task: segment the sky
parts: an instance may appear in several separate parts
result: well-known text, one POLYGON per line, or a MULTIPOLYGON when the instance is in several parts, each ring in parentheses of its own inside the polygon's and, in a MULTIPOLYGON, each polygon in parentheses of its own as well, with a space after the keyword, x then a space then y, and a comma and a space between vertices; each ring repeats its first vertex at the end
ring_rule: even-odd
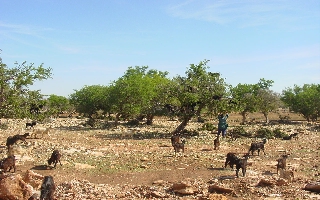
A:
POLYGON ((37 81, 30 88, 47 95, 53 94, 66 97, 85 86, 96 85, 107 85, 124 75, 128 67, 146 66, 150 69, 169 72, 169 77, 184 76, 190 64, 197 64, 205 59, 210 60, 207 64, 210 72, 219 72, 228 84, 235 86, 239 84, 257 84, 261 78, 274 81, 272 90, 279 93, 288 88, 292 88, 296 85, 301 86, 305 84, 320 84, 320 0, 153 0, 9 0, 0 0, 0 45, 2 61, 10 68, 15 66, 14 62, 21 63, 25 61, 39 67, 43 62, 45 68, 52 68, 52 79, 37 81))

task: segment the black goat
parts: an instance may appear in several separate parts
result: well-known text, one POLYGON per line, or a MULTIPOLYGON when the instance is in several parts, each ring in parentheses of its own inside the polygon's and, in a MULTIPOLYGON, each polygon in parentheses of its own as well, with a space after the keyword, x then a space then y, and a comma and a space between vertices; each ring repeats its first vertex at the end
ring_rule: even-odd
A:
POLYGON ((264 152, 264 156, 266 154, 264 150, 264 146, 267 142, 267 139, 264 138, 262 142, 252 143, 251 144, 248 154, 249 153, 251 152, 252 156, 254 153, 254 151, 258 151, 258 155, 260 154, 260 150, 262 150, 264 152))
POLYGON ((11 169, 14 169, 14 172, 16 172, 15 159, 15 157, 13 156, 8 156, 8 157, 0 161, 0 169, 3 169, 3 172, 10 172, 11 169))
POLYGON ((236 160, 240 159, 235 155, 237 154, 230 152, 226 155, 225 168, 226 168, 229 163, 229 165, 233 170, 233 166, 236 164, 236 160))
POLYGON ((281 169, 285 170, 286 168, 286 159, 288 158, 288 154, 285 154, 280 157, 282 158, 277 159, 277 163, 278 161, 277 166, 277 175, 279 171, 279 169, 281 169))
POLYGON ((288 136, 284 136, 283 139, 284 140, 292 140, 290 139, 295 138, 297 141, 298 137, 298 134, 300 133, 295 133, 293 134, 292 134, 288 136))
POLYGON ((41 189, 40 200, 53 200, 54 198, 54 194, 56 187, 52 176, 45 176, 43 182, 41 186, 41 189))
POLYGON ((249 153, 248 153, 244 156, 245 157, 237 160, 236 159, 235 165, 236 163, 236 176, 239 177, 239 171, 241 167, 242 171, 243 177, 245 177, 247 164, 247 161, 249 157, 249 153))
POLYGON ((183 154, 184 152, 185 139, 183 138, 178 134, 175 135, 174 134, 171 138, 171 142, 173 147, 174 147, 175 155, 177 155, 177 154, 181 149, 183 154))
POLYGON ((220 142, 219 137, 218 135, 214 141, 214 150, 218 150, 220 146, 220 142))
POLYGON ((6 145, 8 149, 18 141, 20 140, 24 142, 25 143, 27 143, 26 140, 27 137, 31 135, 28 133, 23 134, 25 135, 19 135, 19 134, 12 136, 10 136, 7 138, 6 145))
POLYGON ((51 155, 51 156, 48 160, 48 165, 51 165, 53 162, 54 166, 53 168, 56 168, 57 163, 59 162, 61 167, 62 165, 60 159, 62 155, 60 154, 59 150, 54 150, 52 154, 51 155))
POLYGON ((32 128, 37 124, 36 121, 31 121, 33 122, 27 122, 26 124, 26 128, 31 127, 32 128))

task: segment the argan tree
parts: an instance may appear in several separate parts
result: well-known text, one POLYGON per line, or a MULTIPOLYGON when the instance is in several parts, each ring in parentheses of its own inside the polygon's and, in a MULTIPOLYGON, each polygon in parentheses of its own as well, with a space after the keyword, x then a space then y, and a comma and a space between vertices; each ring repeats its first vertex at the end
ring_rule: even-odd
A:
MULTIPOLYGON (((242 121, 243 125, 246 121, 246 119, 248 114, 254 112, 259 111, 259 109, 267 115, 267 113, 272 108, 267 106, 265 108, 263 104, 266 100, 262 100, 263 96, 265 96, 270 86, 274 83, 270 80, 260 79, 258 83, 256 84, 242 84, 240 83, 236 86, 231 89, 231 93, 233 100, 237 102, 237 104, 236 111, 240 113, 242 116, 242 121)), ((269 100, 271 100, 270 97, 269 100)))
POLYGON ((6 64, 2 62, 2 58, 0 56, 0 113, 1 117, 14 117, 19 118, 26 117, 27 113, 26 111, 29 110, 32 103, 38 103, 37 101, 42 99, 42 96, 38 90, 33 92, 29 88, 29 86, 33 85, 35 81, 45 80, 52 77, 52 68, 44 68, 43 64, 39 65, 38 67, 34 66, 34 63, 27 64, 27 62, 23 62, 22 64, 15 63, 15 67, 9 68, 6 64))
POLYGON ((202 110, 207 107, 214 107, 211 105, 214 105, 226 95, 227 89, 226 91, 227 86, 223 79, 219 73, 214 73, 208 72, 209 66, 206 65, 210 60, 205 60, 197 64, 190 64, 190 66, 185 73, 185 77, 179 76, 173 78, 173 83, 169 89, 170 95, 176 99, 176 104, 179 108, 177 113, 181 120, 180 125, 171 133, 174 134, 179 133, 184 130, 190 120, 194 117, 201 118, 202 110))
POLYGON ((168 73, 155 70, 149 70, 147 66, 137 66, 135 67, 129 67, 124 75, 110 85, 109 100, 107 101, 111 104, 112 108, 111 107, 112 112, 116 114, 116 123, 120 118, 121 116, 127 119, 133 119, 137 117, 142 115, 146 115, 147 119, 147 124, 152 124, 153 116, 154 118, 155 108, 163 101, 163 97, 161 94, 162 89, 170 80, 166 77, 168 73))
POLYGON ((308 121, 316 121, 317 119, 320 115, 320 84, 304 84, 301 88, 301 86, 294 85, 294 87, 283 90, 281 99, 289 108, 291 110, 298 113, 302 114, 304 118, 308 121))

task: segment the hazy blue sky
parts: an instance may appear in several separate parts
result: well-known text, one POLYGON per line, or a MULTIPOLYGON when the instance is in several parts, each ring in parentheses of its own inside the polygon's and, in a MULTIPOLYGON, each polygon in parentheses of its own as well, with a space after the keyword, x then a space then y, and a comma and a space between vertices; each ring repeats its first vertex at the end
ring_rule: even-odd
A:
POLYGON ((53 68, 53 79, 37 82, 31 89, 41 89, 41 93, 67 96, 87 85, 106 85, 122 76, 130 66, 147 66, 151 69, 169 72, 170 76, 183 75, 191 63, 196 64, 205 59, 209 60, 210 72, 220 72, 229 84, 235 86, 239 83, 256 84, 261 77, 274 82, 273 90, 280 93, 286 88, 306 84, 320 84, 320 0, 179 0, 35 0, 0 0, 0 45, 2 61, 10 67, 14 67, 15 62, 21 63, 25 61, 53 68))

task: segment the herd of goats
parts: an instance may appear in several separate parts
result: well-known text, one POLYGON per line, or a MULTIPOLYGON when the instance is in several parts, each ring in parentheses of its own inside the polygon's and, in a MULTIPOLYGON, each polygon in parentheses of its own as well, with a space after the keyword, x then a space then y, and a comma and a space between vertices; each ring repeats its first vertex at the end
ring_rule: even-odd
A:
MULTIPOLYGON (((233 170, 234 164, 236 167, 236 176, 239 177, 239 170, 242 169, 242 173, 244 177, 246 173, 247 164, 247 161, 250 155, 254 155, 255 150, 256 151, 258 152, 258 157, 260 154, 261 149, 265 155, 264 147, 267 142, 267 138, 262 138, 264 139, 260 142, 252 142, 249 150, 243 157, 239 157, 238 158, 237 153, 231 152, 227 153, 226 158, 224 169, 225 168, 226 168, 228 164, 233 170)), ((178 152, 182 151, 183 154, 184 152, 185 138, 183 138, 180 134, 176 134, 171 137, 171 142, 174 149, 174 152, 176 156, 178 152)), ((286 159, 288 158, 288 154, 284 154, 278 159, 277 160, 277 173, 278 175, 280 169, 285 170, 286 168, 286 159)), ((214 150, 218 150, 220 146, 220 142, 219 135, 215 138, 214 143, 214 150)), ((285 140, 291 140, 292 138, 296 138, 297 140, 297 133, 293 134, 292 134, 286 138, 282 138, 285 140)))
MULTIPOLYGON (((244 177, 246 173, 247 163, 250 153, 253 155, 256 150, 259 156, 261 150, 265 155, 264 149, 267 139, 264 139, 260 142, 252 142, 249 151, 243 157, 239 157, 234 153, 230 152, 226 155, 225 168, 229 165, 233 170, 234 164, 236 167, 236 176, 239 177, 239 172, 240 168, 244 177)), ((30 136, 29 132, 21 135, 18 134, 7 138, 6 144, 8 151, 8 157, 0 161, 0 168, 2 173, 10 172, 12 169, 16 172, 15 160, 15 156, 13 154, 13 145, 19 141, 26 142, 26 138, 30 136)), ((55 189, 55 185, 52 176, 45 176, 42 184, 41 189, 40 200, 54 200, 53 196, 55 189)), ((176 134, 171 137, 171 142, 174 149, 174 154, 177 155, 181 150, 184 154, 185 139, 182 135, 176 134)), ((58 150, 54 150, 51 155, 51 156, 47 161, 49 166, 54 165, 53 168, 56 168, 57 162, 62 166, 61 161, 60 163, 61 154, 58 150)), ((280 169, 286 169, 286 160, 288 156, 287 154, 283 154, 277 161, 277 174, 280 169)), ((38 129, 33 131, 32 136, 36 138, 40 133, 42 136, 48 135, 51 128, 47 128, 45 129, 38 129)), ((219 149, 220 143, 219 135, 214 141, 214 148, 215 150, 219 149)), ((34 121, 30 123, 26 123, 26 128, 30 127, 32 128, 37 124, 34 121)), ((34 195, 29 198, 29 200, 38 200, 37 195, 34 195)), ((288 139, 297 136, 293 134, 288 139)))
MULTIPOLYGON (((30 136, 29 132, 22 135, 16 134, 18 135, 10 136, 7 139, 6 144, 8 151, 8 157, 1 160, 0 161, 0 165, 1 173, 3 173, 10 172, 13 168, 13 172, 16 172, 16 167, 15 162, 16 160, 13 151, 13 145, 17 143, 19 141, 26 143, 26 138, 30 136)), ((42 183, 41 187, 40 200, 53 200, 54 198, 54 194, 56 187, 52 176, 45 176, 42 183)), ((56 168, 57 163, 59 162, 62 167, 62 165, 60 159, 61 158, 61 154, 58 150, 54 150, 51 155, 51 156, 47 161, 50 167, 53 163, 54 164, 53 168, 56 168)), ((40 133, 42 136, 47 135, 48 135, 51 129, 52 128, 48 128, 44 129, 38 129, 33 131, 32 135, 36 138, 40 133)), ((26 123, 26 128, 30 127, 33 128, 36 124, 35 120, 34 121, 30 123, 26 123)), ((28 199, 31 200, 37 200, 39 195, 35 194, 34 194, 28 199)))

